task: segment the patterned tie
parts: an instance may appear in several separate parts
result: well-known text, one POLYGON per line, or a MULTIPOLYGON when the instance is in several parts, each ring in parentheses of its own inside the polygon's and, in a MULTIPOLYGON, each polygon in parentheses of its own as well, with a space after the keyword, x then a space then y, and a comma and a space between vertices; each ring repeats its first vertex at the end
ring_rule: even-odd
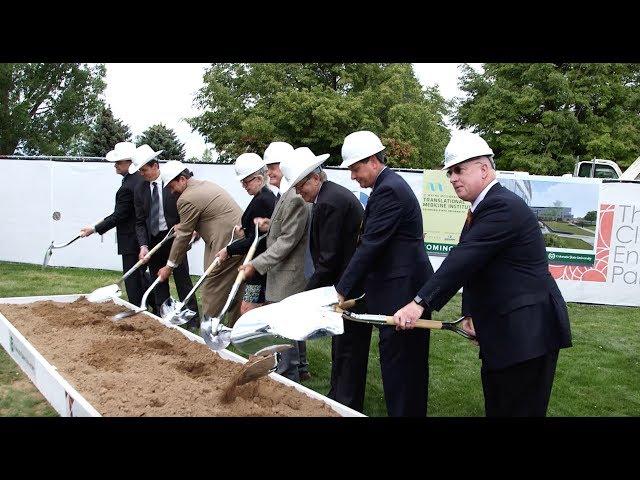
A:
POLYGON ((156 182, 152 182, 153 188, 151 199, 150 220, 151 235, 155 237, 159 232, 159 196, 157 184, 156 182))
POLYGON ((471 209, 469 209, 467 213, 465 224, 465 227, 469 227, 470 226, 472 222, 473 216, 471 209))

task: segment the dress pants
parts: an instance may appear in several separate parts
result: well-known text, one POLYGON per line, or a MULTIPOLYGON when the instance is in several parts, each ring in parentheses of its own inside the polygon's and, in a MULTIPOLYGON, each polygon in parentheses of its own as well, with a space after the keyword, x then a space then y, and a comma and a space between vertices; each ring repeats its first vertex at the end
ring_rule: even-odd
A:
POLYGON ((558 349, 542 356, 519 363, 500 370, 487 370, 484 366, 480 369, 485 403, 485 413, 487 417, 545 417, 550 397, 558 356, 558 349))
MULTIPOLYGON (((136 306, 140 306, 143 294, 145 290, 143 280, 143 272, 145 268, 144 265, 131 274, 125 281, 125 288, 127 293, 128 301, 136 306)), ((126 254, 122 254, 123 274, 125 273, 135 265, 138 260, 138 255, 134 253, 130 253, 126 254)))
POLYGON ((428 362, 430 331, 426 329, 415 328, 411 330, 396 331, 394 326, 379 326, 379 348, 381 369, 384 393, 388 416, 394 417, 423 417, 427 415, 427 406, 429 373, 428 362))
MULTIPOLYGON (((181 263, 173 269, 173 276, 178 294, 179 299, 182 300, 194 286, 189 275, 189 266, 186 254, 181 263)), ((159 269, 165 266, 167 262, 173 241, 169 240, 163 244, 161 248, 153 254, 148 263, 154 281, 157 276, 159 269)), ((154 313, 160 316, 160 308, 164 301, 169 298, 170 294, 169 281, 158 283, 154 290, 155 298, 155 306, 154 313)), ((198 309, 195 294, 187 304, 188 308, 196 312, 193 326, 199 326, 199 318, 198 309)), ((166 236, 167 231, 161 231, 155 236, 151 236, 150 241, 149 250, 156 245, 166 236)))
POLYGON ((331 353, 332 357, 330 390, 327 396, 336 401, 357 411, 362 412, 365 396, 368 361, 372 329, 372 325, 368 324, 344 320, 344 334, 332 336, 332 348, 331 353))

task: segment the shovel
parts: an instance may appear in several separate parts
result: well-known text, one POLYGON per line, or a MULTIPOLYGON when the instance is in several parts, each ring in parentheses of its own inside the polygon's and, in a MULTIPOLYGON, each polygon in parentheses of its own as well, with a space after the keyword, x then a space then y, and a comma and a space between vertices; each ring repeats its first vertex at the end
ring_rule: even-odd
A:
POLYGON ((240 372, 229 384, 225 389, 221 397, 222 403, 229 403, 235 399, 236 395, 236 387, 256 380, 269 374, 276 370, 280 357, 280 352, 292 346, 277 345, 265 348, 249 356, 248 360, 243 366, 240 372))
POLYGON ((236 385, 241 385, 258 379, 271 373, 276 370, 279 359, 279 353, 292 347, 292 345, 274 345, 276 346, 267 347, 260 350, 249 356, 248 360, 241 374, 236 382, 236 385))
POLYGON ((342 334, 344 330, 343 321, 339 313, 327 310, 314 309, 312 315, 306 315, 306 312, 302 312, 299 305, 280 302, 255 308, 241 316, 232 328, 217 323, 217 334, 211 337, 210 347, 214 350, 225 348, 231 343, 244 354, 252 354, 260 350, 278 345, 287 345, 292 346, 294 341, 302 341, 342 334))
MULTIPOLYGON (((210 266, 205 271, 187 295, 182 301, 177 301, 171 297, 167 298, 160 307, 160 313, 163 320, 174 325, 181 325, 190 321, 197 314, 193 310, 187 309, 182 310, 209 274, 220 264, 219 258, 217 256, 210 266)), ((230 245, 233 241, 235 233, 235 226, 232 232, 231 239, 227 245, 230 245)))
MULTIPOLYGON (((134 310, 130 310, 116 314, 112 319, 117 321, 137 314, 144 311, 148 310, 147 305, 147 299, 152 290, 160 283, 160 277, 157 277, 155 281, 151 285, 145 292, 142 298, 140 306, 134 310)), ((190 250, 194 242, 194 238, 192 238, 188 245, 187 250, 190 250)))
MULTIPOLYGON (((82 238, 82 235, 79 235, 74 238, 68 242, 63 244, 55 245, 53 240, 45 252, 44 259, 42 267, 43 269, 48 265, 52 255, 54 249, 60 249, 65 247, 73 243, 80 238, 82 238)), ((93 223, 94 227, 100 220, 93 223)))
MULTIPOLYGON (((224 329, 232 330, 225 326, 223 320, 240 286, 244 279, 244 271, 240 271, 237 276, 233 284, 229 295, 225 304, 217 317, 213 317, 206 315, 201 323, 200 332, 202 337, 207 345, 214 350, 219 350, 228 346, 228 339, 221 339, 217 338, 219 333, 224 329)), ((265 237, 267 232, 260 237, 257 223, 255 229, 255 237, 245 258, 242 265, 245 265, 251 261, 255 253, 259 241, 265 237)))
POLYGON ((157 277, 155 281, 151 285, 145 292, 142 298, 141 302, 141 306, 133 310, 129 310, 124 312, 119 313, 112 317, 113 320, 118 321, 131 316, 135 315, 139 313, 147 310, 146 305, 147 299, 152 290, 155 288, 160 281, 160 277, 157 277))
MULTIPOLYGON (((456 320, 449 322, 445 322, 430 320, 418 319, 414 327, 426 329, 439 329, 452 331, 470 340, 475 340, 476 337, 468 333, 457 325, 466 317, 463 316, 456 320)), ((342 318, 347 320, 373 324, 376 325, 394 325, 393 316, 378 315, 370 314, 357 314, 346 311, 342 312, 342 318)))
POLYGON ((89 302, 98 303, 106 301, 116 296, 118 297, 122 294, 121 289, 126 279, 138 268, 143 264, 167 241, 173 238, 175 234, 174 231, 174 227, 171 228, 161 242, 160 242, 147 253, 144 258, 140 260, 129 270, 125 273, 117 283, 98 288, 91 293, 86 297, 89 302))

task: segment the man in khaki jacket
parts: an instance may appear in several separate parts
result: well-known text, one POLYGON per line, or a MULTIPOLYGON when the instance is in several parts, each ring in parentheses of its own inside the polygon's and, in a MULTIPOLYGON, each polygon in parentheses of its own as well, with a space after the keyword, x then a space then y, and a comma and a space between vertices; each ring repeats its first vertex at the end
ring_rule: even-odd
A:
MULTIPOLYGON (((262 232, 268 230, 266 251, 242 267, 246 278, 251 278, 255 271, 267 275, 266 292, 265 296, 268 303, 278 302, 289 296, 303 291, 306 284, 304 273, 305 253, 308 240, 308 224, 311 206, 282 179, 282 173, 278 167, 275 177, 271 163, 269 175, 274 185, 278 187, 282 193, 270 219, 256 219, 262 232)), ((281 353, 281 358, 276 372, 296 382, 300 381, 299 365, 300 361, 300 354, 297 346, 281 353)), ((282 158, 284 164, 287 158, 282 158)))
MULTIPOLYGON (((179 264, 185 254, 193 232, 197 231, 205 243, 204 270, 213 262, 216 253, 228 244, 234 226, 240 224, 242 212, 239 206, 227 192, 213 182, 194 179, 185 165, 178 161, 170 161, 161 167, 161 173, 165 188, 169 188, 174 195, 178 196, 177 207, 181 222, 175 225, 176 236, 173 243, 166 266, 159 270, 158 275, 165 282, 175 265, 179 264)), ((243 257, 239 256, 230 258, 219 267, 215 268, 202 285, 203 312, 214 317, 219 314, 226 301, 243 257)), ((239 289, 235 302, 229 314, 231 325, 239 316, 240 301, 243 289, 239 289)))

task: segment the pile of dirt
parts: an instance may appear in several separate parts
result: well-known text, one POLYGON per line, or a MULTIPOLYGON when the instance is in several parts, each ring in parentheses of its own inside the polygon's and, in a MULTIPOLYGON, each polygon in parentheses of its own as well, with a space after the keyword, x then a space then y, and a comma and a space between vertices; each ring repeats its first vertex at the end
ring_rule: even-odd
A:
POLYGON ((146 315, 140 314, 115 322, 110 317, 126 309, 111 302, 95 304, 82 298, 72 303, 44 301, 21 305, 1 305, 0 310, 5 316, 91 405, 104 416, 340 416, 323 402, 311 398, 291 387, 278 383, 267 377, 236 387, 234 401, 224 402, 222 397, 227 387, 242 370, 242 364, 224 359, 204 345, 190 340, 174 329, 168 328, 146 315))

